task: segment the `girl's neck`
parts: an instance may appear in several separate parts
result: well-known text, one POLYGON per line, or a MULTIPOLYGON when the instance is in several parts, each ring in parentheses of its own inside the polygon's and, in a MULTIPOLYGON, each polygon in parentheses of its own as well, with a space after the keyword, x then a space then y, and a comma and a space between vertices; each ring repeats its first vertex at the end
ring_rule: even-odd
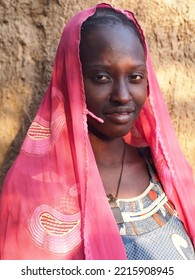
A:
POLYGON ((108 140, 104 140, 98 137, 91 133, 90 132, 89 136, 92 147, 95 157, 96 161, 98 166, 104 166, 117 165, 121 164, 121 156, 123 152, 125 143, 123 139, 124 138, 117 138, 108 140))

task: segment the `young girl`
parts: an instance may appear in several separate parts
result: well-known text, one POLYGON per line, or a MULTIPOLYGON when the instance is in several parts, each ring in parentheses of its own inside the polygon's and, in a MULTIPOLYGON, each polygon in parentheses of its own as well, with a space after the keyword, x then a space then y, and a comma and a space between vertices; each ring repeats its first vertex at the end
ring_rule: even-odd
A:
POLYGON ((195 259, 193 243, 195 236, 195 228, 193 224, 195 191, 192 173, 180 150, 152 68, 149 55, 141 28, 131 12, 117 10, 106 4, 99 4, 94 8, 83 11, 73 17, 65 27, 56 55, 52 79, 39 110, 29 129, 17 159, 7 175, 1 196, 1 259, 195 259))

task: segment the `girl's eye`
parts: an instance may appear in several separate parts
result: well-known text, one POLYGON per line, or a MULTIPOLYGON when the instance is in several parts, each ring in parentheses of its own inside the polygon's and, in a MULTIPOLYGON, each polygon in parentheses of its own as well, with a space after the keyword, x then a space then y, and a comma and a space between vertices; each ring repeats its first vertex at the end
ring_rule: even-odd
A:
POLYGON ((129 76, 129 80, 132 81, 137 82, 143 79, 144 78, 143 75, 139 74, 134 74, 129 76))
POLYGON ((99 75, 94 75, 92 78, 93 81, 98 82, 107 82, 109 80, 109 76, 108 78, 107 76, 102 74, 97 74, 99 75))

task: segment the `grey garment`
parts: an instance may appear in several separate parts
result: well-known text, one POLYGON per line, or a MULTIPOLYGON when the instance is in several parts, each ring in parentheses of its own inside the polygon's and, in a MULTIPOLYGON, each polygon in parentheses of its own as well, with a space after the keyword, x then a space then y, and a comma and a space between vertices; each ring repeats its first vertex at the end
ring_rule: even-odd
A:
POLYGON ((151 180, 150 184, 143 194, 132 199, 122 200, 118 198, 117 203, 124 218, 124 222, 118 225, 126 251, 127 257, 130 260, 180 260, 184 259, 195 260, 195 254, 193 246, 189 237, 188 236, 182 223, 177 216, 176 212, 173 207, 169 202, 159 182, 152 182, 151 180))
POLYGON ((122 239, 126 250, 127 258, 130 260, 183 260, 181 259, 195 260, 195 254, 193 246, 180 220, 174 215, 165 225, 156 229, 150 232, 136 236, 122 235, 122 239))
POLYGON ((130 260, 183 260, 181 259, 195 260, 195 252, 191 240, 187 234, 182 222, 179 219, 173 205, 168 200, 165 194, 153 165, 144 151, 143 149, 142 154, 147 162, 150 179, 150 184, 142 194, 136 197, 129 199, 117 199, 117 203, 123 218, 123 222, 118 225, 121 236, 126 250, 127 258, 130 260))

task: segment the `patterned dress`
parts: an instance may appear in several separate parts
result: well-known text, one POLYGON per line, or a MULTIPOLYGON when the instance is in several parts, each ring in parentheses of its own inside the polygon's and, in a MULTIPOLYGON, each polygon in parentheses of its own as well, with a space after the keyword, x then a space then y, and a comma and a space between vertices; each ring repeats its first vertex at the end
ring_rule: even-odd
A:
POLYGON ((118 223, 119 230, 126 250, 127 258, 130 260, 177 260, 181 259, 195 260, 195 254, 193 246, 190 239, 187 234, 182 223, 178 217, 174 207, 168 199, 165 194, 157 176, 154 168, 150 160, 144 155, 147 163, 150 176, 150 183, 146 190, 139 196, 129 199, 117 199, 116 202, 122 215, 123 221, 122 223, 118 223))

